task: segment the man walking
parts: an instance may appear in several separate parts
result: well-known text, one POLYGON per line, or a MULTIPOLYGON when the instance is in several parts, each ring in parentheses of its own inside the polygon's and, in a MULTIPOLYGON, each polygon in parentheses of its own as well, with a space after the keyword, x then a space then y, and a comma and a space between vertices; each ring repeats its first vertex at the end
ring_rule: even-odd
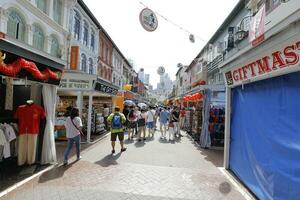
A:
POLYGON ((167 124, 168 122, 169 116, 169 112, 165 109, 167 108, 162 108, 162 109, 159 116, 160 123, 161 139, 166 139, 167 124))
POLYGON ((114 113, 110 114, 108 118, 107 117, 107 121, 111 123, 111 136, 112 154, 116 153, 115 152, 115 146, 116 138, 118 137, 121 147, 121 152, 127 151, 126 150, 126 148, 124 146, 124 134, 123 125, 126 121, 126 118, 123 113, 120 113, 120 108, 118 107, 116 107, 114 113))
POLYGON ((180 114, 179 109, 178 107, 174 107, 174 108, 171 114, 171 118, 174 125, 175 137, 178 136, 176 137, 180 137, 182 136, 180 132, 179 121, 180 114))

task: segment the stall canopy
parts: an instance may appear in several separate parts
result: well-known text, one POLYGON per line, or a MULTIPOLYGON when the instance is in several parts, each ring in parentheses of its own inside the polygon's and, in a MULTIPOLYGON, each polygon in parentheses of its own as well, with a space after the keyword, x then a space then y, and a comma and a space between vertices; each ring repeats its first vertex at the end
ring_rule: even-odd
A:
POLYGON ((233 89, 232 94, 231 146, 230 151, 230 169, 256 194, 259 199, 269 200, 270 199, 299 199, 300 181, 300 144, 299 146, 300 136, 299 122, 300 116, 300 72, 290 74, 270 79, 239 87, 233 89))
POLYGON ((50 59, 41 55, 19 46, 16 44, 1 37, 0 42, 0 74, 6 76, 17 78, 26 79, 38 82, 46 83, 54 85, 59 85, 62 74, 64 67, 64 63, 60 63, 50 59))

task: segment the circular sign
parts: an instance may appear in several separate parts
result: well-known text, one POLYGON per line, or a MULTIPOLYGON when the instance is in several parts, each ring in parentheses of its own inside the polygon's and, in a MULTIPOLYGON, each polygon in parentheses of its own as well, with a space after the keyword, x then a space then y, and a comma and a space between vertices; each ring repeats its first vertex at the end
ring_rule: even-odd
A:
POLYGON ((190 42, 194 43, 195 42, 195 38, 193 34, 190 34, 189 37, 190 42))
POLYGON ((163 75, 165 72, 165 68, 162 66, 160 66, 157 71, 157 72, 159 75, 163 75))
POLYGON ((182 68, 183 66, 183 64, 182 63, 178 63, 177 66, 178 68, 182 68))
POLYGON ((140 22, 143 28, 147 31, 151 32, 156 30, 158 26, 158 22, 157 18, 155 14, 152 10, 148 8, 145 8, 141 11, 140 16, 140 22))

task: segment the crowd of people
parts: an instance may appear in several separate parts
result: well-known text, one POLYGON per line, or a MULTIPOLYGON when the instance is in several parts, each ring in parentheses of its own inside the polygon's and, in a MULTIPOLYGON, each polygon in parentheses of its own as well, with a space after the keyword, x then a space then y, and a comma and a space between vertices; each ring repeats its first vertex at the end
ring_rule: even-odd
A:
POLYGON ((185 115, 185 111, 176 106, 170 107, 163 107, 165 106, 158 107, 152 106, 148 107, 130 106, 125 105, 122 113, 120 112, 120 108, 116 107, 114 112, 110 114, 107 120, 111 125, 111 131, 112 153, 115 153, 115 143, 118 136, 121 146, 121 152, 126 151, 126 149, 124 146, 125 133, 127 133, 129 141, 134 139, 136 137, 138 142, 144 141, 148 138, 154 137, 155 132, 158 128, 159 123, 159 129, 161 133, 160 140, 166 140, 173 141, 177 138, 182 136, 180 132, 183 125, 185 115))
MULTIPOLYGON (((125 106, 122 113, 119 107, 115 107, 115 111, 110 114, 107 106, 105 105, 104 115, 106 127, 110 127, 111 135, 112 154, 115 154, 115 145, 117 138, 120 142, 122 152, 127 151, 124 145, 125 133, 127 133, 129 141, 136 138, 138 143, 144 141, 148 138, 153 138, 159 123, 159 129, 161 133, 160 139, 163 140, 175 141, 175 138, 179 138, 182 136, 180 132, 184 122, 185 114, 184 109, 180 110, 180 108, 175 106, 171 107, 163 107, 165 106, 158 107, 152 106, 148 107, 130 106, 125 106)), ((67 119, 65 124, 68 141, 67 147, 64 154, 64 165, 68 164, 68 157, 74 143, 75 143, 76 149, 77 160, 81 159, 80 152, 80 135, 83 135, 82 130, 82 121, 79 115, 79 110, 70 106, 67 110, 66 115, 67 119)))

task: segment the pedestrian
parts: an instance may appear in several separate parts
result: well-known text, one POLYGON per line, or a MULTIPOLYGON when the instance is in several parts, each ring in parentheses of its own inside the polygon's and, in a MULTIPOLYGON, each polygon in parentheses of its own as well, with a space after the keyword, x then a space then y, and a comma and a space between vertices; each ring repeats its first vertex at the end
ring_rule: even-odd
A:
POLYGON ((138 133, 138 126, 137 122, 138 118, 138 113, 140 113, 140 110, 138 106, 136 106, 134 112, 135 110, 135 116, 137 117, 136 121, 136 125, 134 131, 134 135, 136 135, 137 137, 138 133))
POLYGON ((139 111, 137 115, 138 119, 137 123, 138 125, 138 141, 141 141, 142 139, 142 132, 143 134, 143 140, 146 140, 146 129, 145 124, 146 126, 146 121, 147 115, 145 110, 143 109, 139 109, 139 111))
POLYGON ((103 115, 104 119, 105 129, 108 130, 108 124, 107 119, 109 115, 109 109, 106 103, 105 105, 104 103, 103 108, 104 106, 103 115))
POLYGON ((131 106, 130 109, 127 119, 128 119, 128 140, 129 140, 133 139, 135 128, 136 130, 137 124, 137 119, 136 112, 134 106, 131 106))
POLYGON ((111 122, 111 136, 112 154, 116 153, 115 152, 115 144, 117 136, 120 142, 121 150, 121 152, 122 152, 126 151, 126 148, 124 146, 124 134, 123 125, 126 121, 126 118, 123 113, 120 113, 120 109, 119 107, 115 107, 115 112, 109 115, 108 119, 107 119, 110 124, 111 122))
POLYGON ((154 131, 155 133, 154 127, 155 113, 155 109, 154 111, 153 107, 149 107, 151 108, 147 111, 146 123, 149 135, 149 137, 152 136, 150 137, 154 137, 154 131))
POLYGON ((174 128, 174 124, 173 120, 170 119, 169 122, 168 127, 169 139, 168 137, 169 141, 174 141, 174 135, 175 131, 174 128))
POLYGON ((161 139, 166 139, 166 134, 168 123, 169 117, 169 113, 167 109, 166 108, 162 108, 162 111, 161 109, 159 118, 160 122, 160 127, 161 135, 161 139))
POLYGON ((73 145, 74 142, 76 146, 76 151, 77 159, 75 160, 79 160, 81 158, 80 153, 80 144, 82 131, 81 131, 83 124, 82 126, 82 121, 80 117, 79 116, 79 112, 78 108, 71 108, 69 112, 70 117, 69 115, 66 119, 65 125, 66 131, 66 135, 68 139, 67 147, 64 153, 64 165, 67 165, 68 163, 68 157, 73 145))
POLYGON ((129 121, 128 123, 128 118, 127 118, 129 113, 129 109, 128 105, 125 105, 123 111, 124 116, 126 117, 126 121, 124 125, 125 127, 125 132, 128 133, 128 125, 129 121))
POLYGON ((171 115, 171 120, 174 126, 174 136, 176 137, 180 137, 182 136, 180 132, 179 124, 179 120, 180 114, 179 109, 178 107, 174 107, 172 112, 171 115))

